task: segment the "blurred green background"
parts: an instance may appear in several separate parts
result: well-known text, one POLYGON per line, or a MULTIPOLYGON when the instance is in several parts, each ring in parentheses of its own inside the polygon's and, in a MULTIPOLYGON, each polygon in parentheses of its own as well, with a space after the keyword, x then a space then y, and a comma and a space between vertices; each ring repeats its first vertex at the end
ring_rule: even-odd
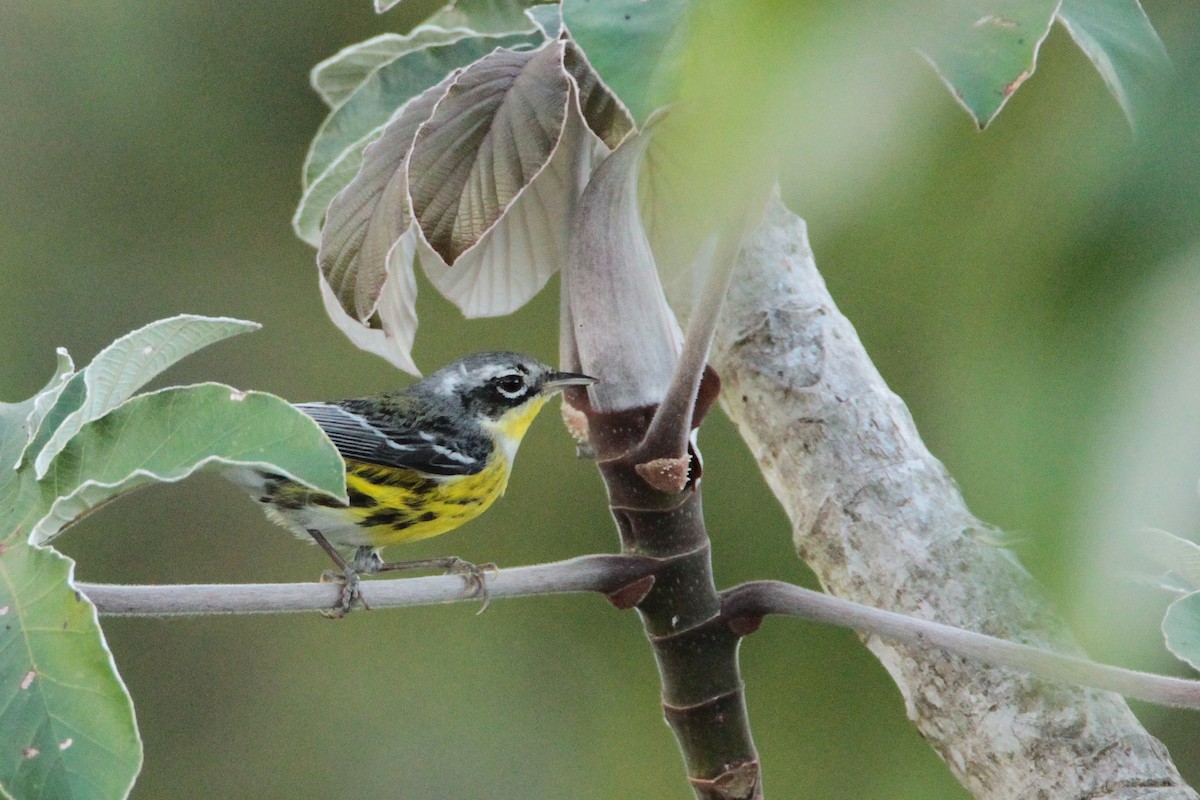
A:
MULTIPOLYGON (((909 405, 932 451, 947 463, 977 515, 1014 533, 1018 553, 1063 608, 1093 656, 1140 668, 1186 674, 1162 649, 1156 625, 1166 599, 1127 579, 1128 543, 1148 524, 1200 539, 1200 28, 1194 3, 1147 3, 1179 73, 1154 122, 1135 139, 1093 69, 1058 28, 1043 47, 1038 70, 986 133, 978 133, 924 62, 864 19, 819 3, 777 3, 778 21, 756 43, 781 71, 775 101, 790 130, 780 155, 786 200, 807 220, 819 266, 885 377, 909 405)), ((366 0, 14 3, 0 5, 0 398, 22 399, 43 385, 59 344, 83 361, 130 328, 183 311, 258 319, 265 330, 210 348, 169 373, 172 384, 215 379, 296 399, 325 399, 382 390, 406 379, 376 358, 357 353, 323 317, 311 250, 289 231, 304 152, 324 113, 306 81, 309 67, 344 46, 385 30, 407 30, 428 1, 377 17, 366 0)), ((354 615, 336 625, 314 616, 104 621, 111 645, 137 706, 147 760, 133 797, 689 798, 677 752, 658 710, 656 673, 636 619, 591 596, 496 603, 478 618, 472 605, 354 615)), ((769 797, 966 798, 906 720, 900 695, 850 632, 774 619, 742 647, 745 680, 769 797)), ((268 523, 250 501, 217 477, 204 477, 141 492, 94 515, 60 540, 82 580, 132 582, 287 581, 316 577, 324 557, 268 523)), ((511 566, 615 548, 601 485, 550 414, 533 427, 506 498, 480 522, 402 555, 450 555, 511 566)), ((768 577, 814 584, 792 553, 787 524, 729 423, 717 413, 704 431, 706 503, 720 584, 768 577)), ((423 284, 416 361, 428 369, 467 351, 501 346, 555 356, 555 284, 528 308, 506 320, 466 321, 423 284)), ((1147 726, 1167 743, 1188 780, 1200 784, 1200 715, 1137 707, 1147 726)))

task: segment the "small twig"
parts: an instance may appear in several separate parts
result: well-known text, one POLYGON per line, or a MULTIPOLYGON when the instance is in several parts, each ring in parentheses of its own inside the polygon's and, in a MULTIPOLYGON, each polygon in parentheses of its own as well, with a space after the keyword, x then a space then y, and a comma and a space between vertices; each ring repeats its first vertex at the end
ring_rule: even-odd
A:
POLYGON ((781 614, 848 627, 900 643, 926 648, 933 646, 966 658, 1030 673, 1044 679, 1113 691, 1128 697, 1164 705, 1200 709, 1200 682, 1151 674, 1098 663, 1082 658, 1058 653, 942 624, 867 606, 830 595, 775 581, 761 581, 740 585, 722 593, 722 614, 732 619, 781 614))

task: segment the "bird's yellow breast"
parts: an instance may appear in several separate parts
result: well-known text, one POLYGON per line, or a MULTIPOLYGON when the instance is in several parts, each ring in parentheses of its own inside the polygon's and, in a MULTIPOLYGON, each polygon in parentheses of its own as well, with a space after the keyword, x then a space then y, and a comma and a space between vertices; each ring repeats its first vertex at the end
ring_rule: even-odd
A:
POLYGON ((427 538, 452 530, 482 514, 506 489, 510 472, 509 460, 493 456, 481 472, 440 481, 429 479, 407 470, 381 470, 373 465, 347 461, 347 488, 352 497, 368 498, 370 502, 360 499, 348 509, 354 520, 353 530, 345 528, 328 538, 337 543, 380 547, 427 538))

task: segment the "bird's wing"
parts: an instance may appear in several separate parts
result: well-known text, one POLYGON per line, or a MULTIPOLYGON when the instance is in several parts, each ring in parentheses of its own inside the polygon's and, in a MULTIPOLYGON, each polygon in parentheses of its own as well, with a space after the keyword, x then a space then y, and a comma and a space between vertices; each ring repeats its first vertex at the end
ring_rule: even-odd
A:
POLYGON ((335 403, 303 403, 295 406, 314 419, 331 440, 344 458, 389 467, 404 468, 435 476, 444 477, 473 474, 483 470, 486 460, 485 453, 467 452, 465 447, 454 445, 448 436, 434 425, 418 429, 400 418, 386 418, 358 412, 335 403))

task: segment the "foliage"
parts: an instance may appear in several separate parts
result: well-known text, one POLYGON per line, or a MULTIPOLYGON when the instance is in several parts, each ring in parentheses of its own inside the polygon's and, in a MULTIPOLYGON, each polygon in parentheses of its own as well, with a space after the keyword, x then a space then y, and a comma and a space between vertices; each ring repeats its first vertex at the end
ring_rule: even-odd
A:
POLYGON ((175 482, 204 467, 253 466, 269 469, 336 496, 344 495, 343 464, 332 444, 308 417, 275 396, 214 384, 170 388, 134 396, 139 389, 178 360, 207 345, 258 326, 244 321, 184 315, 152 323, 117 340, 78 372, 66 351, 60 348, 56 373, 42 390, 24 402, 0 404, 0 619, 0 675, 7 699, 0 707, 0 739, 8 748, 0 755, 0 787, 12 798, 120 798, 127 794, 140 767, 142 754, 130 698, 112 660, 92 604, 73 587, 73 562, 49 546, 48 541, 90 510, 148 482, 175 482))
MULTIPOLYGON (((594 162, 620 141, 625 132, 677 97, 691 15, 708 13, 703 3, 565 1, 559 4, 537 5, 520 16, 526 2, 488 2, 491 23, 485 31, 438 29, 450 13, 469 20, 473 3, 450 3, 406 37, 378 37, 343 50, 314 69, 313 85, 332 109, 313 142, 304 169, 305 193, 295 218, 298 235, 320 247, 321 284, 331 318, 358 344, 416 374, 411 352, 417 325, 413 263, 418 261, 435 287, 469 316, 504 315, 527 303, 563 261, 567 214, 594 162), (331 198, 323 228, 320 215, 331 198)), ((1168 71, 1164 48, 1135 0, 1060 4, 1054 0, 976 0, 970 4, 917 3, 911 23, 913 41, 981 128, 987 125, 1035 69, 1037 50, 1058 18, 1097 67, 1132 122, 1145 114, 1152 88, 1168 71)))
MULTIPOLYGON (((304 164, 304 195, 294 221, 299 236, 324 250, 322 279, 329 313, 354 340, 415 371, 409 352, 416 327, 414 257, 437 289, 469 315, 505 314, 529 300, 557 268, 566 244, 562 214, 581 188, 574 182, 657 108, 674 97, 691 7, 686 3, 563 3, 561 21, 551 6, 496 0, 463 0, 446 6, 409 35, 385 34, 344 50, 313 70, 313 85, 331 109, 304 164), (362 237, 333 240, 335 212, 383 226, 362 237), (502 133, 513 122, 538 123, 506 139, 502 133), (475 136, 469 149, 457 146, 468 129, 475 136)), ((0 617, 7 617, 0 670, 12 698, 0 715, 0 738, 11 746, 0 758, 0 786, 11 796, 120 797, 128 791, 142 759, 131 706, 90 604, 72 589, 72 562, 46 545, 65 526, 102 503, 149 481, 177 481, 207 465, 261 464, 334 494, 342 494, 340 461, 316 428, 278 398, 210 383, 132 396, 155 375, 195 349, 250 327, 235 320, 176 317, 125 336, 79 372, 62 350, 56 375, 41 392, 23 402, 0 405, 0 506, 5 515, 0 533, 0 617)), ((1141 124, 1155 83, 1166 69, 1165 52, 1136 1, 1067 2, 974 3, 946 29, 928 19, 915 42, 981 127, 989 123, 1035 68, 1036 51, 1057 18, 1097 68, 1132 123, 1141 124)), ((1195 665, 1195 593, 1178 600, 1164 625, 1171 649, 1195 665)), ((380 12, 399 3, 377 0, 380 12)))

